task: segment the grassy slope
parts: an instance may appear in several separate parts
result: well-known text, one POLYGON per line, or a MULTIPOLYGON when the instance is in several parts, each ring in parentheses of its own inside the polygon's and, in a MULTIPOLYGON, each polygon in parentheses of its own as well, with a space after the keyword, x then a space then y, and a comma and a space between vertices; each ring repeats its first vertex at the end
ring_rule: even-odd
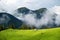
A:
POLYGON ((60 28, 51 28, 53 29, 48 29, 36 30, 17 30, 11 29, 5 30, 0 32, 0 40, 60 40, 60 28))

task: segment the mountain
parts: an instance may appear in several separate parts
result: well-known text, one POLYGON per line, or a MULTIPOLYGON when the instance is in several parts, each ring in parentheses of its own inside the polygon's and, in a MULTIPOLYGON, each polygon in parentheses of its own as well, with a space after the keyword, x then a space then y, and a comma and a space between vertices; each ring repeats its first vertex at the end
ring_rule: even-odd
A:
POLYGON ((45 14, 44 12, 48 10, 45 8, 41 8, 32 12, 36 13, 36 18, 39 19, 45 14))
POLYGON ((24 7, 20 8, 18 8, 17 11, 19 13, 28 14, 30 10, 28 8, 24 7))
POLYGON ((5 12, 0 12, 0 25, 3 25, 3 27, 8 28, 11 25, 13 26, 12 28, 17 28, 18 30, 20 27, 22 30, 23 28, 25 29, 27 28, 30 29, 33 28, 33 29, 38 27, 35 27, 35 25, 37 25, 37 24, 40 26, 38 28, 48 28, 48 27, 56 27, 55 21, 57 20, 55 18, 56 18, 55 14, 52 15, 49 12, 47 16, 46 13, 45 13, 48 9, 47 8, 41 8, 37 10, 31 10, 25 7, 21 7, 21 8, 16 9, 17 12, 16 13, 14 13, 15 15, 11 15, 11 14, 5 12), (41 22, 40 20, 44 16, 44 14, 48 17, 47 19, 49 19, 48 22, 45 20, 45 17, 43 18, 43 21, 42 21, 43 23, 39 23, 39 22, 41 22), (29 16, 30 14, 36 14, 36 15, 29 16), (20 14, 24 14, 22 15, 23 17, 20 18, 21 15, 20 14), (29 25, 26 24, 31 24, 31 27, 29 25), (41 26, 39 24, 44 24, 41 26), (19 19, 23 19, 23 21, 19 19), (35 21, 38 20, 39 22, 35 21), (33 16, 36 16, 33 18, 33 16), (29 14, 28 16, 27 14, 29 14), (27 19, 26 21, 25 19, 27 19), (44 21, 46 21, 46 22, 44 22, 44 21), (18 15, 16 16, 16 15, 18 15), (35 19, 37 19, 35 20, 35 19), (49 20, 51 20, 49 21, 49 20), (32 26, 32 25, 34 25, 32 26), (48 16, 49 15, 49 16, 48 16), (31 18, 32 18, 32 19, 31 18), (39 24, 38 24, 39 23, 39 24), (44 23, 45 23, 45 24, 44 23))
POLYGON ((19 13, 21 13, 25 15, 26 14, 30 14, 28 13, 32 14, 35 13, 36 15, 37 20, 38 19, 42 17, 44 13, 47 9, 45 8, 41 8, 37 10, 31 10, 25 7, 20 7, 22 8, 18 8, 17 11, 19 13))
POLYGON ((48 9, 44 8, 40 8, 40 9, 33 11, 36 13, 42 13, 46 11, 48 9))
POLYGON ((44 24, 45 22, 43 22, 44 25, 42 25, 42 28, 44 28, 45 26, 48 26, 48 27, 55 27, 56 26, 55 21, 57 20, 55 18, 57 17, 55 16, 56 14, 53 13, 53 14, 48 13, 48 15, 46 15, 46 12, 47 10, 50 11, 50 10, 48 10, 47 8, 41 8, 36 10, 31 10, 25 7, 18 8, 17 11, 19 15, 20 13, 26 15, 26 14, 36 14, 36 16, 35 19, 40 20, 44 15, 45 14, 47 17, 48 18, 48 22, 46 20, 43 19, 44 21, 46 21, 47 24, 46 25, 44 24), (48 16, 49 15, 49 16, 48 16), (51 16, 50 15, 51 15, 51 16), (48 18, 49 17, 49 18, 48 18), (50 21, 49 21, 50 20, 50 21))
POLYGON ((14 29, 15 27, 17 29, 18 27, 18 30, 21 26, 23 22, 12 15, 8 14, 10 13, 5 13, 4 12, 0 13, 0 25, 4 26, 1 28, 7 29, 5 28, 10 28, 8 27, 12 25, 14 29))
POLYGON ((37 10, 31 10, 25 7, 20 7, 22 8, 18 8, 17 11, 19 13, 26 13, 26 14, 30 12, 28 11, 32 11, 36 13, 42 13, 46 11, 47 9, 45 8, 41 8, 37 10))

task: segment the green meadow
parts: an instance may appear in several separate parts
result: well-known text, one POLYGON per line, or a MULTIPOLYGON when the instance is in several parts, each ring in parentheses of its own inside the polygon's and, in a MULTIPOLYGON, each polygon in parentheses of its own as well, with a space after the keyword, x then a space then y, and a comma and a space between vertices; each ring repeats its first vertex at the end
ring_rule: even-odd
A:
POLYGON ((42 29, 34 30, 36 29, 28 30, 23 30, 13 29, 9 29, 1 31, 0 32, 0 40, 60 40, 60 28, 52 28, 50 29, 42 29))

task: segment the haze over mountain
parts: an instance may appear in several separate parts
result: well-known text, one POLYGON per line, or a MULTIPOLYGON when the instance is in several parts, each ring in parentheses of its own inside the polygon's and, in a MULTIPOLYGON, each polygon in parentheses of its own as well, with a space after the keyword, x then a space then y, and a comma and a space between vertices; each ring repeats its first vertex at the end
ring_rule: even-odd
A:
MULTIPOLYGON (((12 16, 12 17, 11 17, 13 20, 11 21, 12 23, 11 24, 15 24, 16 25, 16 27, 19 27, 20 22, 21 22, 21 26, 23 21, 23 24, 27 25, 27 26, 32 28, 32 27, 35 27, 35 28, 45 28, 45 27, 57 27, 57 26, 60 26, 60 21, 58 21, 60 16, 57 14, 60 13, 57 11, 58 13, 56 13, 56 9, 58 10, 58 9, 60 10, 59 8, 55 7, 54 8, 48 9, 47 8, 41 8, 37 10, 32 10, 27 8, 27 7, 21 7, 21 8, 19 8, 14 11, 13 11, 13 13, 10 14, 10 13, 6 13, 12 16), (15 17, 13 18, 13 17, 15 17), (15 19, 17 19, 15 20, 15 19), (21 21, 19 22, 19 21, 21 21), (12 14, 12 15, 11 14, 12 14), (17 20, 17 21, 16 21, 17 20)), ((3 14, 3 13, 2 13, 3 14)), ((10 17, 10 16, 9 17, 10 17)), ((10 23, 10 22, 9 23, 10 23)))
POLYGON ((19 29, 22 25, 23 22, 12 15, 8 13, 2 12, 0 12, 0 28, 2 28, 6 29, 10 27, 11 25, 12 27, 13 28, 19 29))
POLYGON ((53 27, 56 26, 55 22, 55 18, 56 14, 50 10, 49 10, 45 8, 41 8, 37 10, 31 10, 25 7, 21 7, 23 8, 18 8, 16 11, 15 9, 16 13, 14 15, 19 19, 23 21, 24 21, 24 23, 31 26, 35 26, 37 28, 41 28, 43 26, 53 27))

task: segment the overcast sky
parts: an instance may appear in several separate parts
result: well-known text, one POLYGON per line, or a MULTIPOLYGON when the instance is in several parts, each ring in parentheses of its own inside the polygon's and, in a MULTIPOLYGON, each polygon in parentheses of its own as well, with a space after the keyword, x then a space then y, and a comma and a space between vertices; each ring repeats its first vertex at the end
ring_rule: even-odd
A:
POLYGON ((20 7, 26 7, 32 10, 35 10, 41 8, 45 7, 43 8, 48 8, 56 6, 60 6, 60 0, 0 0, 0 8, 4 8, 3 9, 11 11, 16 9, 20 7))

